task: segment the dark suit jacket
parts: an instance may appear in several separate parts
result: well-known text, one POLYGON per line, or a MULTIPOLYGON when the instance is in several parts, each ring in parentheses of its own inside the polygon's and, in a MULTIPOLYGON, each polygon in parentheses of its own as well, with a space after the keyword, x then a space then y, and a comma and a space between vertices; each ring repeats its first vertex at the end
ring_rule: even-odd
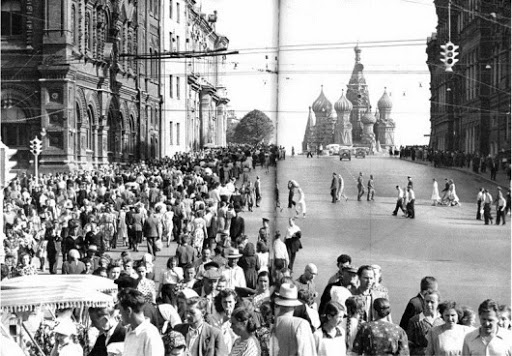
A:
POLYGON ((400 322, 400 327, 401 327, 405 330, 407 330, 409 320, 414 316, 421 313, 423 310, 423 298, 421 294, 419 292, 419 294, 411 299, 407 305, 403 315, 400 322))
POLYGON ((237 215, 231 219, 230 232, 230 236, 233 240, 245 233, 245 223, 243 217, 237 215))
MULTIPOLYGON (((191 356, 227 356, 228 352, 220 330, 216 329, 205 322, 203 326, 201 334, 198 339, 199 345, 197 354, 191 354, 191 356)), ((180 324, 175 326, 174 330, 179 332, 186 337, 191 324, 180 324)))
POLYGON ((119 322, 114 331, 112 335, 106 344, 106 345, 99 345, 97 341, 94 346, 88 355, 89 356, 107 356, 107 351, 106 346, 107 345, 112 343, 119 342, 124 342, 126 331, 125 327, 122 326, 120 322, 119 322))

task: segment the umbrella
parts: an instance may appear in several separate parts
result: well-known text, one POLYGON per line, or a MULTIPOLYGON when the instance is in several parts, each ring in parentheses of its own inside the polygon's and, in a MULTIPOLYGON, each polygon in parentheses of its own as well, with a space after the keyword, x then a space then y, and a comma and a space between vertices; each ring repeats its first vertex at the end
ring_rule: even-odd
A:
POLYGON ((4 289, 37 288, 66 286, 73 286, 79 289, 85 289, 98 291, 107 293, 119 290, 114 282, 114 281, 103 277, 92 275, 81 275, 35 275, 18 277, 2 281, 0 285, 2 290, 4 289))
POLYGON ((68 308, 95 307, 100 308, 113 306, 113 298, 106 294, 90 289, 79 288, 75 286, 50 286, 48 287, 41 287, 36 290, 32 288, 9 289, 0 291, 1 304, 0 309, 10 312, 31 311, 40 306, 46 306, 59 309, 68 308))

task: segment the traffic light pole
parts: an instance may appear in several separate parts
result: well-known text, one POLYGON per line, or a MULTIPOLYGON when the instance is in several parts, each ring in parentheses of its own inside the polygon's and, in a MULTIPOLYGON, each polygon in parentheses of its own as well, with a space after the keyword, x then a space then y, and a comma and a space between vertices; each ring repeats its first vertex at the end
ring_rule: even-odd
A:
POLYGON ((35 180, 36 186, 39 186, 38 169, 38 154, 34 154, 35 171, 35 180))

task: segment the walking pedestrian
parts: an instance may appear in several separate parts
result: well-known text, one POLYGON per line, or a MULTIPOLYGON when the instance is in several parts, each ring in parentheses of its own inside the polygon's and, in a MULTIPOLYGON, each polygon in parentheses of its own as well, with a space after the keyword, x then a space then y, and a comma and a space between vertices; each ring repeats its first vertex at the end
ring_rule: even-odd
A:
POLYGON ((259 205, 261 201, 262 197, 261 192, 261 181, 259 176, 257 176, 255 181, 254 184, 254 191, 256 199, 256 207, 257 207, 261 206, 259 205))
POLYGON ((288 199, 288 208, 293 208, 296 204, 294 200, 293 200, 295 192, 295 186, 291 180, 288 183, 288 188, 289 192, 288 199))
POLYGON ((482 220, 483 210, 482 204, 484 193, 484 189, 485 188, 481 187, 477 195, 477 212, 476 219, 478 220, 482 220))
POLYGON ((435 178, 433 178, 433 188, 431 198, 432 202, 432 206, 435 206, 439 204, 440 200, 439 192, 438 188, 438 184, 435 178))
POLYGON ((394 216, 396 216, 398 212, 398 208, 399 210, 400 208, 405 215, 405 211, 403 205, 404 197, 404 193, 402 189, 397 184, 396 189, 398 193, 397 199, 396 206, 392 214, 394 216))
POLYGON ((484 188, 483 200, 484 220, 485 225, 489 225, 490 222, 492 225, 492 220, 493 220, 491 212, 491 205, 493 201, 493 199, 491 195, 486 188, 485 190, 484 188))
POLYGON ((407 212, 407 217, 413 219, 415 218, 415 205, 414 207, 415 201, 415 194, 411 186, 408 186, 407 189, 406 199, 407 203, 406 202, 407 212))
POLYGON ((340 173, 337 177, 338 183, 338 188, 337 197, 337 201, 341 200, 342 196, 345 200, 346 201, 348 201, 348 197, 345 196, 344 191, 344 181, 340 173))
POLYGON ((301 230, 294 222, 294 218, 289 218, 289 226, 285 238, 285 242, 287 249, 289 257, 289 269, 293 272, 293 267, 296 256, 297 251, 302 248, 301 240, 301 230))
POLYGON ((338 178, 336 173, 334 171, 333 176, 333 177, 331 181, 330 190, 330 194, 332 198, 332 203, 336 203, 337 199, 339 184, 338 178))
POLYGON ((357 180, 358 196, 358 201, 361 201, 361 197, 364 195, 365 191, 364 192, 363 178, 363 174, 361 171, 357 180))
POLYGON ((301 187, 299 186, 297 187, 297 191, 299 194, 299 199, 296 205, 296 214, 299 215, 302 213, 304 219, 306 216, 306 208, 305 195, 301 187))
POLYGON ((370 175, 370 179, 368 181, 367 188, 368 186, 367 201, 373 201, 374 199, 375 190, 374 185, 373 175, 370 175))
POLYGON ((503 196, 501 189, 498 190, 498 195, 496 201, 496 225, 500 225, 500 221, 504 226, 505 224, 505 216, 506 201, 504 197, 503 196))

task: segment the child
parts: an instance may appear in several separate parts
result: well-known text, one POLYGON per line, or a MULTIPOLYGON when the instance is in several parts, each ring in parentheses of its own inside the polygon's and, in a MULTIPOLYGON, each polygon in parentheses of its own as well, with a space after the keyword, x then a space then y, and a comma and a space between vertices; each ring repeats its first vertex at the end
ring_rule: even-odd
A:
POLYGON ((501 328, 503 328, 507 330, 512 330, 511 315, 511 307, 506 305, 500 305, 499 308, 499 319, 498 323, 501 328))

